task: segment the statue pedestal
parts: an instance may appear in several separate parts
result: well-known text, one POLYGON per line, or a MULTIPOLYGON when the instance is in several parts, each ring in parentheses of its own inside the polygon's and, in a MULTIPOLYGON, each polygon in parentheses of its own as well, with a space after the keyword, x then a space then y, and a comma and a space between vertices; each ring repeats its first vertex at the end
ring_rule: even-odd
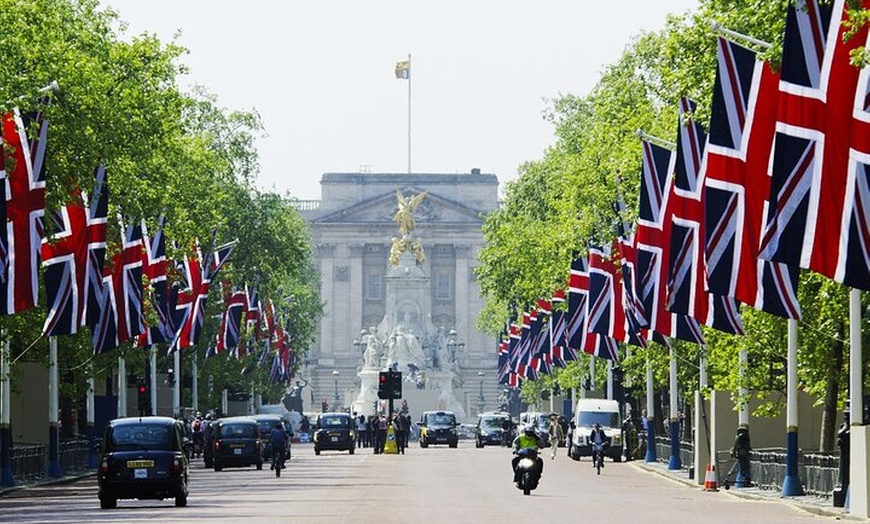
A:
POLYGON ((376 404, 379 400, 377 395, 378 385, 379 370, 374 368, 367 367, 362 369, 357 375, 360 379, 361 385, 360 393, 356 400, 351 404, 351 411, 368 416, 374 413, 376 409, 376 404))

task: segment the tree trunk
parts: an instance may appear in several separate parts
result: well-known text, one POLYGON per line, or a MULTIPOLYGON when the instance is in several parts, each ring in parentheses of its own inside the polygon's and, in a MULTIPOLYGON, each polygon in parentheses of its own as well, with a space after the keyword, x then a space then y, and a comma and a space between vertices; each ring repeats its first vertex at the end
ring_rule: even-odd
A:
POLYGON ((828 361, 827 375, 824 402, 824 410, 822 415, 820 441, 820 452, 834 452, 836 447, 836 433, 837 401, 839 396, 844 356, 844 346, 842 341, 844 336, 844 323, 842 319, 838 324, 838 337, 831 347, 831 357, 828 361))

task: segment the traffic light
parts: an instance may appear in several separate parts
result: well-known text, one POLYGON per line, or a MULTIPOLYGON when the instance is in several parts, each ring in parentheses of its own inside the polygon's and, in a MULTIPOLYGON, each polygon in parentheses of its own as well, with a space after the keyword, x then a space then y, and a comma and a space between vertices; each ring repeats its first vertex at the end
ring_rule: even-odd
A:
POLYGON ((138 409, 141 416, 147 416, 151 414, 151 406, 150 391, 148 385, 141 383, 138 386, 138 409))
POLYGON ((402 373, 398 371, 379 371, 378 398, 383 399, 398 399, 402 398, 402 373))

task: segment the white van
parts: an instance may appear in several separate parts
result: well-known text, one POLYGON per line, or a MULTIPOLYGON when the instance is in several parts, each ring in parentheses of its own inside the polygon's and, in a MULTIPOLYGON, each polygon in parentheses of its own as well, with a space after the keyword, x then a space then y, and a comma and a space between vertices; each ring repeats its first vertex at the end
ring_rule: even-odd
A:
POLYGON ((618 402, 614 400, 598 399, 578 399, 571 427, 571 436, 568 453, 571 458, 579 461, 581 456, 592 456, 589 438, 595 423, 599 424, 610 441, 610 445, 605 449, 605 455, 617 462, 621 462, 622 446, 621 421, 618 402))

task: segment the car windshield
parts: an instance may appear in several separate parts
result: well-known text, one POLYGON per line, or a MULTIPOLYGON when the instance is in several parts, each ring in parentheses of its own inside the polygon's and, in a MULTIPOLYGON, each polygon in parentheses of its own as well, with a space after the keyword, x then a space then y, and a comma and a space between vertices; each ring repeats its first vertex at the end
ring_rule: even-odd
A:
POLYGON ((332 416, 326 416, 321 418, 320 423, 322 428, 345 428, 350 427, 350 420, 348 417, 332 416))
POLYGON ((543 416, 538 419, 537 423, 538 427, 546 431, 549 427, 550 422, 549 418, 543 417, 543 416))
POLYGON ((267 436, 270 434, 276 423, 280 423, 280 420, 258 420, 257 423, 259 432, 261 436, 265 435, 267 436))
POLYGON ((455 416, 451 414, 433 414, 428 417, 428 423, 433 426, 446 426, 455 425, 455 416))
POLYGON ((503 424, 504 419, 500 417, 489 417, 481 419, 481 427, 492 429, 501 429, 503 424))
POLYGON ((597 423, 604 427, 618 428, 620 425, 619 414, 612 412, 585 411, 579 413, 578 417, 577 426, 590 427, 597 423))
POLYGON ((221 426, 220 434, 222 438, 257 438, 256 425, 246 424, 226 424, 221 426))
POLYGON ((171 450, 172 446, 170 428, 163 426, 151 426, 144 425, 140 426, 114 428, 111 435, 112 447, 117 450, 137 450, 141 449, 152 450, 171 450))

